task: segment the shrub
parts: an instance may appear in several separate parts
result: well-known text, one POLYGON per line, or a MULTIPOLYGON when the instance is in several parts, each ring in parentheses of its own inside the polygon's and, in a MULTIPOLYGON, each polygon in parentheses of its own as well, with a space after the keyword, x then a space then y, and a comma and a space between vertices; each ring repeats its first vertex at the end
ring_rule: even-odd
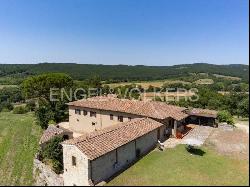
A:
POLYGON ((0 111, 3 112, 10 112, 10 110, 6 108, 4 108, 0 111))
POLYGON ((55 125, 56 123, 54 120, 50 120, 48 123, 48 125, 55 125))
POLYGON ((14 114, 24 114, 28 112, 27 108, 23 106, 18 106, 14 108, 13 111, 14 114))
POLYGON ((3 102, 1 102, 0 105, 0 113, 2 110, 9 111, 13 110, 14 107, 13 104, 9 103, 11 102, 5 101, 3 102))
POLYGON ((228 124, 233 125, 234 123, 233 117, 228 111, 224 110, 225 111, 220 111, 218 114, 218 118, 219 122, 226 122, 228 124))
POLYGON ((42 161, 46 162, 51 162, 53 169, 57 174, 62 173, 63 169, 63 152, 61 142, 65 141, 64 140, 63 137, 58 136, 53 138, 45 145, 45 146, 41 152, 42 161))
POLYGON ((31 111, 35 111, 36 105, 35 101, 33 100, 29 100, 28 102, 27 100, 26 106, 27 110, 31 111))

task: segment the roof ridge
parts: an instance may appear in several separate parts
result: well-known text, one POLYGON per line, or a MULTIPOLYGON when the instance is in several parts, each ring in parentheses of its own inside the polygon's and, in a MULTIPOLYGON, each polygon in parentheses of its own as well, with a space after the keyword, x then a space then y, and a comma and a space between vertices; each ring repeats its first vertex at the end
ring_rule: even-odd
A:
POLYGON ((65 143, 61 143, 64 144, 71 145, 75 146, 91 160, 95 159, 124 145, 160 127, 164 125, 163 124, 157 121, 150 118, 139 118, 119 126, 119 128, 112 129, 112 130, 99 135, 103 135, 99 137, 93 137, 93 139, 87 139, 84 141, 82 141, 83 139, 77 141, 73 141, 65 143), (109 134, 106 133, 111 133, 109 134))
MULTIPOLYGON (((142 121, 146 119, 150 119, 146 117, 145 118, 141 118, 132 120, 127 122, 124 122, 120 124, 117 124, 111 127, 107 127, 106 129, 101 129, 103 130, 99 131, 93 132, 89 134, 85 137, 83 139, 83 136, 77 137, 79 138, 71 139, 76 141, 76 144, 86 141, 90 140, 92 139, 103 135, 106 134, 113 132, 123 127, 124 127, 134 124, 134 123, 142 121), (91 134, 93 134, 96 133, 98 134, 91 136, 91 134), (104 131, 105 132, 102 132, 100 131, 104 131), (78 139, 80 140, 77 140, 78 139)), ((70 140, 69 141, 70 143, 70 140)), ((67 141, 66 142, 67 144, 67 141)))
MULTIPOLYGON (((107 127, 107 129, 103 129, 104 132, 101 133, 100 131, 99 133, 97 132, 99 134, 92 136, 94 137, 89 137, 88 135, 86 139, 90 140, 91 139, 95 138, 99 136, 113 132, 123 127, 125 127, 129 125, 131 125, 137 122, 142 121, 148 118, 138 118, 140 119, 135 119, 132 121, 133 120, 126 122, 124 122, 120 124, 114 125, 113 128, 111 126, 109 131, 107 127)), ((91 134, 89 135, 91 136, 91 134)))
POLYGON ((138 100, 124 99, 108 97, 93 97, 91 98, 82 100, 73 102, 74 103, 68 103, 69 107, 71 105, 77 107, 83 107, 96 109, 103 110, 121 112, 138 115, 142 117, 148 117, 160 119, 164 119, 170 117, 171 117, 178 120, 186 117, 186 113, 183 113, 184 108, 177 106, 168 104, 168 103, 156 101, 142 101, 138 100), (99 99, 102 98, 104 99, 99 99))

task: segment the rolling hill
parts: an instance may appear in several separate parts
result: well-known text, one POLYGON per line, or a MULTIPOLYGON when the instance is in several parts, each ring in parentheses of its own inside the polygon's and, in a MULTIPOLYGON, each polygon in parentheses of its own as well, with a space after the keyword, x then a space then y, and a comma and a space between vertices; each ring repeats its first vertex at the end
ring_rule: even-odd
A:
POLYGON ((119 80, 123 81, 130 80, 156 80, 172 78, 189 75, 191 73, 200 73, 217 74, 226 76, 230 76, 242 78, 243 81, 249 81, 249 65, 238 65, 234 64, 230 65, 219 65, 200 63, 192 64, 188 64, 169 66, 151 66, 137 65, 133 66, 129 65, 99 65, 85 64, 63 63, 41 63, 39 64, 0 64, 0 77, 27 77, 25 76, 33 75, 50 72, 60 72, 67 73, 75 79, 79 80, 83 80, 92 76, 97 75, 101 77, 101 79, 106 80, 112 79, 113 80, 119 80))

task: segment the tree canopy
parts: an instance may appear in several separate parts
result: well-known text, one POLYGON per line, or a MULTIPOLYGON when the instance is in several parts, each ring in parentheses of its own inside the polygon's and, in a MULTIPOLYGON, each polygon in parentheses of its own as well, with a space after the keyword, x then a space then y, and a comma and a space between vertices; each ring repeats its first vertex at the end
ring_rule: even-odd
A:
POLYGON ((73 86, 73 79, 69 76, 63 73, 46 73, 48 74, 43 74, 36 76, 32 76, 23 81, 22 85, 21 85, 23 93, 26 98, 43 98, 47 100, 49 100, 50 96, 50 90, 54 88, 59 88, 59 89, 63 88, 67 89, 73 86))

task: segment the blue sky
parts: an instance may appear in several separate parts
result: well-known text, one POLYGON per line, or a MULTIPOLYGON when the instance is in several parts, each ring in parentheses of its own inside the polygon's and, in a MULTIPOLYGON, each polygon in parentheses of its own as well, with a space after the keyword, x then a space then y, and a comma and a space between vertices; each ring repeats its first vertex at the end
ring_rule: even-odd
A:
POLYGON ((167 65, 202 62, 220 64, 249 64, 249 35, 248 0, 0 0, 0 63, 30 63, 53 62, 99 64, 125 64, 134 65, 138 64, 151 65, 167 65))

